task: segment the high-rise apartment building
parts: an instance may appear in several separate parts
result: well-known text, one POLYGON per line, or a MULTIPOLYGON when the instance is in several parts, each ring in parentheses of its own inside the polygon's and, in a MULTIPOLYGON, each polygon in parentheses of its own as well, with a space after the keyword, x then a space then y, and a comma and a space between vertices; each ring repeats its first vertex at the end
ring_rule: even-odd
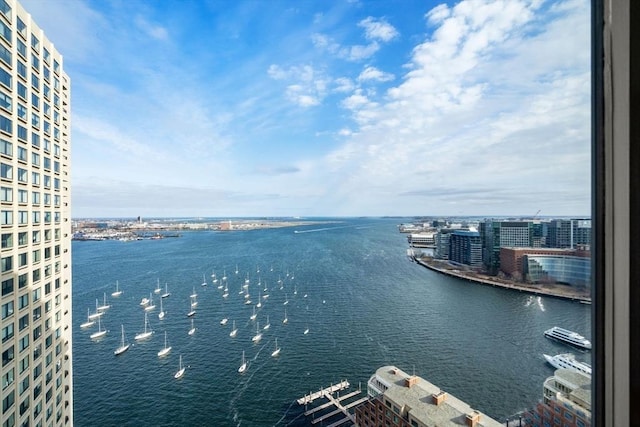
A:
POLYGON ((1 426, 64 426, 73 424, 72 356, 70 179, 70 81, 63 69, 63 58, 31 17, 16 0, 0 0, 0 199, 1 267, 0 328, 2 332, 1 399, 1 426))

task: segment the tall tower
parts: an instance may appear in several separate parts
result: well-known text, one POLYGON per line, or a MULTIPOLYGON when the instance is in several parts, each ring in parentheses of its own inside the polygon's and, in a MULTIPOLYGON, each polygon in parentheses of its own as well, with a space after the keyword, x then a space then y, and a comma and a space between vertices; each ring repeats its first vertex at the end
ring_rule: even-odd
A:
POLYGON ((63 58, 43 32, 16 0, 0 0, 0 190, 1 276, 0 317, 2 364, 0 368, 2 407, 0 418, 3 426, 42 425, 73 426, 71 271, 70 173, 70 81, 63 69, 63 58))

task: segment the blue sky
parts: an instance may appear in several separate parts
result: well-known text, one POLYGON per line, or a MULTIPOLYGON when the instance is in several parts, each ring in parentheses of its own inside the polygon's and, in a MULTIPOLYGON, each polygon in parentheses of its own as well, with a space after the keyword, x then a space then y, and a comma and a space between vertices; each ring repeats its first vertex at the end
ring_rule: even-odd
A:
POLYGON ((423 0, 327 1, 83 0, 22 0, 23 4, 64 57, 64 67, 72 82, 72 217, 196 216, 215 217, 246 216, 485 215, 587 215, 590 211, 590 67, 589 2, 585 0, 550 1, 524 0, 443 2, 423 0))

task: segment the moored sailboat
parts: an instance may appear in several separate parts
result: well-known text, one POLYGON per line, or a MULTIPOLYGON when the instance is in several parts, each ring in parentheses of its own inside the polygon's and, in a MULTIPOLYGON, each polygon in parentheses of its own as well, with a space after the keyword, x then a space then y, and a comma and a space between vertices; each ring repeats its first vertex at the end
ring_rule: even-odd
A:
POLYGON ((136 341, 137 341, 149 338, 153 333, 153 332, 148 325, 148 319, 147 314, 145 311, 144 331, 138 334, 134 337, 136 341))
POLYGON ((275 338, 275 348, 271 355, 273 357, 275 357, 279 355, 281 350, 278 346, 277 342, 277 338, 275 338))
POLYGON ((182 355, 180 355, 179 360, 179 370, 174 374, 174 378, 177 379, 181 378, 184 374, 186 369, 183 365, 182 362, 182 355))
POLYGON ((129 343, 125 343, 124 327, 121 324, 121 345, 117 348, 114 351, 114 355, 119 355, 123 353, 129 349, 130 345, 129 343))
POLYGON ((158 353, 158 357, 163 357, 167 355, 171 351, 172 347, 167 345, 167 333, 165 330, 164 342, 164 346, 158 353))
POLYGON ((90 337, 92 339, 98 339, 103 337, 106 335, 107 331, 106 329, 102 329, 101 327, 101 323, 100 319, 101 319, 99 316, 98 321, 98 331, 91 334, 90 337))
POLYGON ((243 351, 242 355, 242 359, 240 367, 238 368, 238 372, 241 373, 245 372, 247 368, 247 363, 245 357, 245 352, 243 351))
POLYGON ((121 290, 119 290, 119 284, 117 280, 116 283, 116 291, 112 292, 112 297, 118 297, 122 295, 123 291, 121 290))

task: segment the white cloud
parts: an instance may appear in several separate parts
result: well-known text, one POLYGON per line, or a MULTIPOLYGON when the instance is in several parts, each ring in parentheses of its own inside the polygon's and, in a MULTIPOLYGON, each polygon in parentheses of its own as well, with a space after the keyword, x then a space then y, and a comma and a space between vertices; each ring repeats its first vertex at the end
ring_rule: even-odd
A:
POLYGON ((167 29, 159 25, 150 23, 142 17, 138 16, 135 21, 137 26, 144 32, 149 36, 157 40, 163 41, 167 41, 169 39, 169 35, 167 29))
POLYGON ((384 42, 388 42, 399 36, 399 34, 397 30, 383 19, 376 19, 372 17, 368 17, 358 23, 358 26, 365 29, 365 38, 372 40, 379 40, 384 42))
POLYGON ((393 74, 383 72, 375 67, 369 66, 362 71, 358 77, 358 81, 370 81, 385 82, 393 80, 394 78, 393 74))

